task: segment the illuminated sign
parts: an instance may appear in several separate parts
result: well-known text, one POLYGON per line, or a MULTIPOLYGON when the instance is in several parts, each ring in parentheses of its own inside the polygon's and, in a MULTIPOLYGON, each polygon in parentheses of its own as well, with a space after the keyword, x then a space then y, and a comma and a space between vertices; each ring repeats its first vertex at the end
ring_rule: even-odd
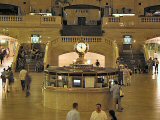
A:
POLYGON ((40 39, 40 35, 38 34, 33 34, 35 35, 31 35, 31 42, 34 43, 40 43, 41 42, 40 39))

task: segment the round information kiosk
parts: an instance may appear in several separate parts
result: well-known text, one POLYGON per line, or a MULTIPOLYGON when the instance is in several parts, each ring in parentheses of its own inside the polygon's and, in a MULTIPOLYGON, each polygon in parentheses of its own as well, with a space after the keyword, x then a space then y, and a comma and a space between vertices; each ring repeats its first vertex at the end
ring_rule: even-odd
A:
POLYGON ((85 54, 88 48, 87 44, 83 43, 83 44, 78 43, 78 48, 80 52, 79 57, 75 63, 69 66, 60 67, 52 66, 51 66, 44 71, 45 76, 44 80, 43 93, 43 98, 44 96, 43 102, 44 106, 57 110, 70 110, 73 103, 76 102, 79 104, 79 110, 82 111, 92 111, 95 109, 95 105, 98 103, 102 104, 103 111, 104 110, 108 110, 111 106, 111 100, 112 98, 110 94, 109 89, 110 84, 109 80, 112 79, 112 80, 117 79, 118 75, 118 71, 115 69, 99 67, 95 67, 92 65, 87 65, 84 58, 84 54, 85 54))

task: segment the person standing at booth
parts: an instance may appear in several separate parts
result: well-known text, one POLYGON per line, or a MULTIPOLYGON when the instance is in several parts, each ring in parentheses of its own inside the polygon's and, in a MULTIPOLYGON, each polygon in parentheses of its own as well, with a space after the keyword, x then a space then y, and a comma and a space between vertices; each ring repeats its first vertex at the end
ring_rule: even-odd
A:
POLYGON ((96 67, 99 67, 100 65, 100 63, 97 59, 95 65, 96 63, 96 67))
POLYGON ((80 120, 80 113, 78 111, 78 103, 73 103, 73 109, 68 112, 67 115, 66 120, 80 120))

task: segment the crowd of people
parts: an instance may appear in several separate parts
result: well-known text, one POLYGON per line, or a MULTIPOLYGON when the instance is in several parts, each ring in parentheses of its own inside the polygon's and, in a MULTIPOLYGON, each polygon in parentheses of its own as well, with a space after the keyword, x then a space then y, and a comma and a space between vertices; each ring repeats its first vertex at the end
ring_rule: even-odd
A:
POLYGON ((33 47, 30 51, 30 49, 26 47, 26 48, 22 46, 19 51, 18 55, 17 66, 17 70, 22 70, 20 69, 25 68, 26 64, 28 64, 32 61, 36 61, 35 67, 35 71, 39 72, 42 71, 43 71, 43 62, 42 64, 43 58, 43 53, 39 50, 41 49, 35 48, 33 47))
POLYGON ((12 86, 14 82, 14 76, 12 70, 10 66, 9 65, 7 69, 4 68, 1 74, 2 83, 3 89, 3 90, 5 93, 10 92, 10 91, 12 88, 12 86))
POLYGON ((131 85, 131 77, 133 73, 131 69, 129 69, 127 65, 120 65, 119 68, 119 74, 118 81, 120 85, 128 86, 131 85))
MULTIPOLYGON (((12 89, 15 80, 14 77, 14 75, 11 67, 9 65, 7 69, 5 67, 3 70, 1 74, 2 85, 3 87, 3 92, 6 94, 11 91, 12 91, 13 87, 12 89)), ((30 94, 30 91, 31 77, 27 71, 28 70, 23 69, 20 71, 19 78, 20 82, 19 82, 21 85, 22 91, 25 91, 26 92, 26 96, 27 98, 30 94)))
POLYGON ((158 75, 158 68, 159 62, 158 58, 156 58, 152 59, 151 56, 147 62, 146 67, 146 68, 148 72, 152 72, 152 71, 154 67, 154 74, 156 74, 157 73, 158 75))
MULTIPOLYGON (((96 110, 92 112, 90 119, 91 120, 108 120, 107 113, 106 115, 105 111, 102 110, 102 108, 101 104, 97 103, 96 106, 96 110)), ((67 113, 66 120, 80 120, 80 114, 78 110, 78 103, 73 103, 73 107, 72 110, 71 110, 67 113)), ((108 114, 109 112, 109 115, 110 119, 111 117, 111 120, 117 120, 117 118, 114 110, 109 110, 108 114)))

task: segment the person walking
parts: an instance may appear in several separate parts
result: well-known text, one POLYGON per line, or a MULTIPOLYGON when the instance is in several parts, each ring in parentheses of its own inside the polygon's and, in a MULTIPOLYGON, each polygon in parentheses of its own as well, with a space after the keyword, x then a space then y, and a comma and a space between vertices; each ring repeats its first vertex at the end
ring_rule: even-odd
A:
POLYGON ((155 61, 155 74, 158 73, 158 68, 159 62, 157 58, 156 57, 154 63, 155 61))
POLYGON ((0 53, 0 57, 1 65, 3 62, 4 57, 2 53, 0 53))
POLYGON ((30 75, 29 74, 28 72, 26 75, 25 84, 26 96, 26 97, 30 96, 30 88, 31 82, 32 80, 30 75))
POLYGON ((8 71, 8 78, 9 82, 10 90, 12 90, 12 86, 14 82, 14 77, 11 67, 9 67, 7 71, 8 71))
POLYGON ((150 57, 148 61, 147 62, 148 68, 148 72, 152 71, 153 61, 151 57, 150 57))
POLYGON ((91 120, 107 120, 107 116, 105 112, 101 109, 101 104, 97 103, 99 104, 96 104, 96 110, 92 112, 90 119, 91 120))
POLYGON ((9 79, 9 72, 8 69, 5 73, 6 81, 5 86, 5 90, 4 90, 7 95, 7 92, 10 92, 10 88, 9 79))
POLYGON ((121 106, 121 102, 120 91, 121 87, 119 86, 117 81, 114 81, 115 84, 111 87, 110 92, 112 92, 113 96, 113 104, 114 110, 116 110, 120 112, 122 112, 123 108, 121 106), (118 102, 118 110, 116 109, 116 105, 118 102))
POLYGON ((25 89, 25 83, 27 72, 28 71, 23 68, 20 72, 19 77, 20 81, 21 79, 21 83, 22 91, 26 90, 25 89))
POLYGON ((5 90, 6 78, 6 69, 4 67, 2 74, 1 72, 2 85, 4 92, 5 90))
POLYGON ((109 114, 111 118, 111 120, 117 120, 117 118, 115 114, 115 111, 113 110, 109 110, 109 114))
POLYGON ((129 79, 130 74, 128 68, 128 66, 126 64, 125 67, 123 70, 123 85, 126 86, 127 84, 128 79, 129 79))
POLYGON ((128 74, 127 85, 128 86, 132 85, 131 84, 132 74, 133 74, 132 70, 128 68, 129 76, 128 74))
POLYGON ((73 103, 73 109, 68 112, 67 115, 66 120, 80 120, 80 113, 78 111, 78 103, 73 103))

